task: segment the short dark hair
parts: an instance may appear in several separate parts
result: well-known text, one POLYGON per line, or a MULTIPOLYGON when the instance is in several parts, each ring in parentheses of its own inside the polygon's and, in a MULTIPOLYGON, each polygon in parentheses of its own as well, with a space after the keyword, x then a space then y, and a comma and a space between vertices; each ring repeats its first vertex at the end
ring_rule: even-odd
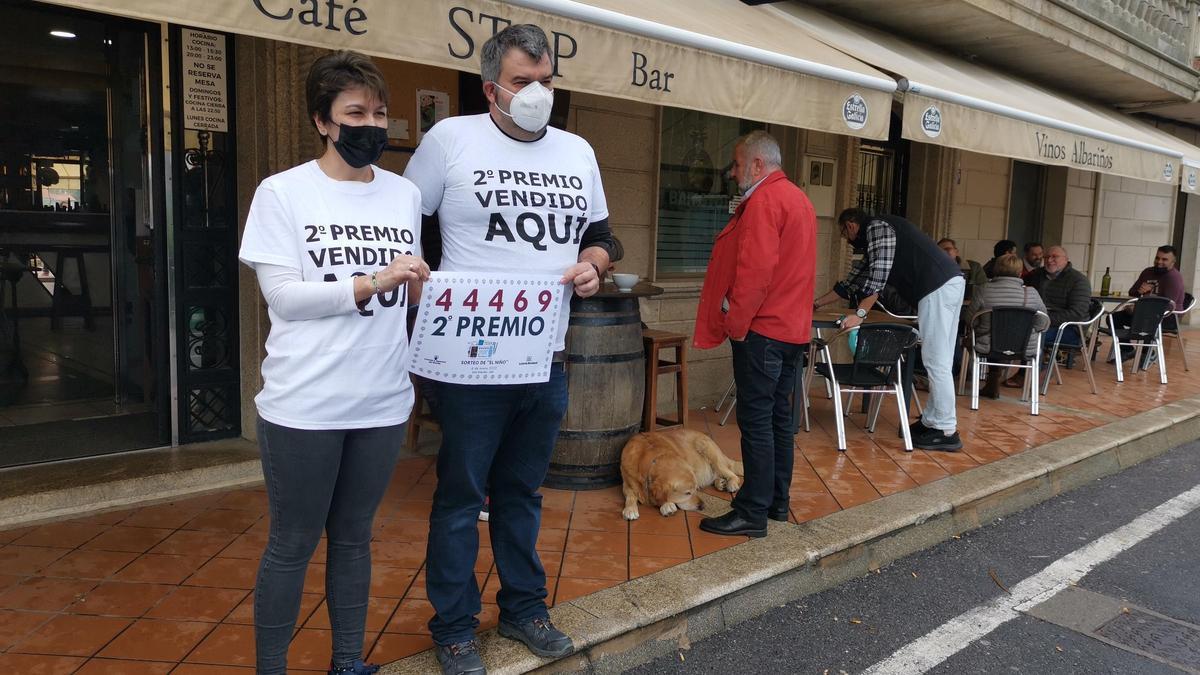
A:
POLYGON ((481 50, 481 79, 485 82, 496 82, 500 75, 502 57, 511 49, 518 48, 536 61, 540 61, 543 55, 552 54, 548 39, 544 31, 539 26, 531 24, 514 24, 497 33, 485 42, 481 50))
POLYGON ((1157 252, 1162 253, 1168 253, 1173 255, 1178 259, 1178 253, 1174 246, 1170 245, 1165 245, 1158 247, 1157 252))
POLYGON ((837 219, 838 226, 842 226, 849 222, 853 222, 862 227, 866 226, 870 221, 872 217, 866 210, 856 207, 852 207, 844 210, 840 213, 837 219))
POLYGON ((997 242, 993 248, 993 257, 998 258, 1006 253, 1015 252, 1017 245, 1014 241, 1005 239, 997 242))
POLYGON ((1029 242, 1024 245, 1023 249, 1026 254, 1035 247, 1042 248, 1042 244, 1039 242, 1033 241, 1035 242, 1029 242))
POLYGON ((347 50, 339 50, 320 57, 310 67, 306 81, 306 95, 309 120, 315 125, 315 117, 324 122, 330 121, 332 103, 342 91, 362 87, 387 106, 389 92, 383 74, 370 58, 360 53, 347 50))
POLYGON ((955 240, 949 237, 945 237, 937 241, 937 245, 940 247, 943 243, 949 242, 954 248, 958 248, 955 240))

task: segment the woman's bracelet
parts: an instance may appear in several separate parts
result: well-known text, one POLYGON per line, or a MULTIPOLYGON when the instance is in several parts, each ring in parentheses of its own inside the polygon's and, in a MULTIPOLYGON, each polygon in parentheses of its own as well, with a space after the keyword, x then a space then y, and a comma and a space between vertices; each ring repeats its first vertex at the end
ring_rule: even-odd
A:
POLYGON ((381 289, 377 279, 378 271, 373 271, 370 275, 370 281, 373 291, 377 293, 381 292, 381 289))

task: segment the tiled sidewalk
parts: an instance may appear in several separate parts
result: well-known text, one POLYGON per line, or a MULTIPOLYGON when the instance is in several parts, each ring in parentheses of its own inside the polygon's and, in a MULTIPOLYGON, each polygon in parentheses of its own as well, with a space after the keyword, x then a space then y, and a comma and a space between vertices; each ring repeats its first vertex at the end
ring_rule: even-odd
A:
MULTIPOLYGON (((253 672, 252 587, 267 528, 265 495, 260 488, 228 492, 0 533, 0 673, 243 674, 253 672)), ((1184 372, 1177 355, 1169 355, 1172 383, 1160 386, 1155 370, 1116 385, 1112 367, 1097 363, 1098 397, 1091 394, 1081 369, 1065 372, 1065 386, 1052 385, 1040 416, 1033 418, 1008 389, 1004 401, 983 400, 981 412, 969 412, 965 396, 959 402, 964 453, 904 453, 887 406, 875 435, 862 431, 863 415, 855 414, 848 423, 849 452, 834 450, 832 406, 814 387, 813 431, 795 436, 798 450, 792 492, 792 519, 805 521, 925 483, 1200 392, 1200 380, 1184 372)), ((745 541, 700 533, 695 512, 663 518, 652 508, 642 508, 642 518, 629 524, 622 519, 619 487, 589 492, 545 490, 543 527, 538 546, 547 571, 550 599, 557 604, 745 541)), ((390 662, 431 646, 425 625, 432 611, 423 590, 424 541, 435 478, 431 458, 403 460, 376 522, 372 595, 364 650, 374 662, 390 662)), ((325 550, 321 546, 310 566, 298 631, 291 647, 290 666, 295 672, 323 671, 328 662, 329 624, 322 600, 325 550)), ((495 625, 498 582, 489 550, 486 523, 479 527, 484 548, 475 569, 484 594, 483 629, 495 625)), ((693 427, 707 432, 732 456, 739 456, 736 425, 718 426, 715 413, 702 409, 693 413, 693 427)), ((1188 349, 1194 363, 1200 364, 1200 350, 1188 349)))

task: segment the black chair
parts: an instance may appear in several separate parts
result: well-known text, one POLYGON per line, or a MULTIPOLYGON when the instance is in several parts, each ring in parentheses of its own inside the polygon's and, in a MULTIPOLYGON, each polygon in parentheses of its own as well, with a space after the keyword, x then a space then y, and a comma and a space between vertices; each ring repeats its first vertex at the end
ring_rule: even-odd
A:
POLYGON ((1124 381, 1121 347, 1133 347, 1135 351, 1132 369, 1134 375, 1138 371, 1142 349, 1147 346, 1156 350, 1160 374, 1160 383, 1167 384, 1167 378, 1163 348, 1162 325, 1165 318, 1174 312, 1174 301, 1154 294, 1127 300, 1114 308, 1108 317, 1109 328, 1108 332, 1112 337, 1111 352, 1114 358, 1118 383, 1124 381), (1134 308, 1127 328, 1117 327, 1115 315, 1131 306, 1134 308))
MULTIPOLYGON (((872 307, 882 311, 889 316, 895 319, 917 322, 919 318, 915 312, 912 314, 903 314, 893 311, 886 306, 881 296, 872 307)), ((921 403, 920 398, 915 389, 909 392, 912 401, 916 406, 918 414, 923 413, 923 407, 921 403)), ((907 351, 904 358, 912 357, 917 362, 913 365, 920 365, 916 353, 910 355, 907 351)), ((918 346, 920 343, 920 339, 918 334, 918 346)), ((922 377, 925 375, 922 369, 922 377)))
POLYGON ((1190 371, 1187 360, 1186 353, 1186 342, 1182 335, 1181 328, 1179 324, 1183 317, 1192 311, 1196 305, 1196 301, 1193 295, 1189 293, 1185 293, 1184 300, 1184 307, 1181 309, 1177 309, 1172 312, 1171 320, 1165 320, 1163 326, 1162 331, 1163 337, 1175 337, 1178 341, 1185 371, 1190 371))
MULTIPOLYGON (((901 379, 901 356, 916 345, 918 338, 917 330, 907 324, 873 323, 841 331, 827 340, 816 338, 811 341, 804 387, 807 391, 815 372, 827 379, 834 391, 833 398, 838 439, 838 451, 846 451, 846 443, 841 394, 895 394, 906 450, 913 450, 907 423, 907 413, 901 379), (857 340, 852 363, 833 363, 830 346, 838 339, 848 339, 850 334, 856 332, 857 340), (818 350, 824 358, 819 364, 815 357, 818 350)), ((868 417, 868 431, 874 431, 882 401, 881 396, 875 400, 868 417)))
POLYGON ((1093 299, 1089 306, 1089 320, 1073 322, 1064 322, 1059 325, 1054 343, 1049 353, 1049 359, 1044 380, 1041 385, 1041 394, 1046 395, 1052 374, 1058 383, 1062 384, 1061 370, 1057 362, 1057 355, 1061 352, 1079 352, 1094 395, 1098 393, 1091 364, 1098 324, 1104 313, 1103 302, 1093 299), (1079 345, 1062 342, 1064 332, 1073 329, 1079 334, 1079 345))
POLYGON ((1031 377, 1026 379, 1032 415, 1039 415, 1039 393, 1038 388, 1041 351, 1041 338, 1034 339, 1034 332, 1040 333, 1048 327, 1050 322, 1048 315, 1032 308, 1013 306, 999 306, 976 313, 970 320, 971 349, 968 355, 972 365, 971 372, 972 384, 970 409, 975 410, 979 409, 979 387, 980 367, 1012 367, 1031 370, 1031 377), (984 317, 990 318, 988 351, 984 353, 979 349, 977 328, 984 317), (1029 353, 1029 344, 1032 340, 1034 344, 1033 352, 1029 353))

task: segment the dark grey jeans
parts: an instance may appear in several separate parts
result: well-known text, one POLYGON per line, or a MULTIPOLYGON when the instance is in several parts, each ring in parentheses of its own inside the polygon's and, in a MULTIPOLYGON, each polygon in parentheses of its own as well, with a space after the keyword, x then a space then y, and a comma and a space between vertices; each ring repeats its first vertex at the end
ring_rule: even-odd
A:
POLYGON ((361 657, 371 574, 370 544, 374 515, 389 483, 403 442, 405 425, 349 430, 297 430, 258 419, 257 431, 270 512, 269 540, 258 571, 254 602, 257 673, 261 675, 285 674, 287 653, 299 611, 307 566, 324 530, 327 534, 326 597, 332 631, 333 664, 348 665, 361 657))

